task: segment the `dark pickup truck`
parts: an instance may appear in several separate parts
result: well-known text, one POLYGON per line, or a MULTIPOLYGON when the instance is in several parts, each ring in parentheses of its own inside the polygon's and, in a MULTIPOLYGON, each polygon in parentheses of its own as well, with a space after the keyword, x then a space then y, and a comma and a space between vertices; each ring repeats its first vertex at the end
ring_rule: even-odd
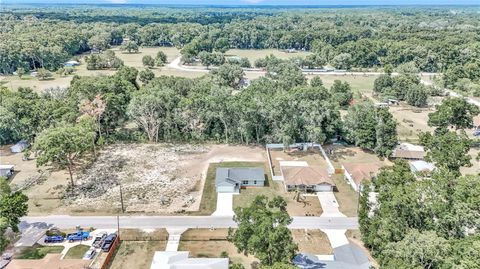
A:
POLYGON ((100 248, 103 244, 104 241, 107 236, 107 234, 106 232, 102 232, 102 233, 97 234, 92 245, 95 248, 100 248))
POLYGON ((105 239, 101 247, 102 251, 106 252, 110 251, 111 248, 116 239, 117 235, 114 233, 110 234, 109 234, 105 239))

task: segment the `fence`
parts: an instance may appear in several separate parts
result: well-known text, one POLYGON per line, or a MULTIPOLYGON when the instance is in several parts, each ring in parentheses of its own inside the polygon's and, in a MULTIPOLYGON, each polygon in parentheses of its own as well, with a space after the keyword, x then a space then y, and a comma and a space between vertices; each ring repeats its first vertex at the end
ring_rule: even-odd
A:
POLYGON ((108 253, 107 252, 105 256, 105 253, 101 252, 100 253, 92 262, 89 266, 88 269, 106 269, 109 265, 116 251, 118 246, 120 243, 120 238, 121 237, 117 236, 110 249, 108 253))

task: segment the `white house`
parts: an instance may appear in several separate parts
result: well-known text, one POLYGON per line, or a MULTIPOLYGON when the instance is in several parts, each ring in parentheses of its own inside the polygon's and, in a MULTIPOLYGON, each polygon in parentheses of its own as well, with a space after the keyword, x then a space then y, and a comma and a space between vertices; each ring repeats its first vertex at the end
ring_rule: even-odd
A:
POLYGON ((150 269, 228 269, 229 265, 229 258, 189 258, 189 251, 156 251, 154 255, 152 263, 150 269))
POLYGON ((411 161, 409 165, 412 172, 416 174, 420 174, 428 176, 432 173, 435 168, 436 168, 434 164, 421 160, 417 160, 419 161, 411 161))
POLYGON ((344 170, 344 174, 345 178, 356 192, 360 191, 360 186, 361 188, 362 181, 370 179, 378 173, 380 169, 383 165, 382 163, 371 163, 359 164, 350 163, 341 165, 343 170, 344 170))

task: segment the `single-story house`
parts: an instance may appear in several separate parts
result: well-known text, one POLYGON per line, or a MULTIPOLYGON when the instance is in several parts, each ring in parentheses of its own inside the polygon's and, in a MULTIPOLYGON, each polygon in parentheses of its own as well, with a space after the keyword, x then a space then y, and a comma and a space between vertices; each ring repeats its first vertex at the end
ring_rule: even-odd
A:
POLYGON ((150 269, 228 269, 229 265, 229 258, 189 258, 189 251, 156 251, 153 258, 150 269))
POLYGON ((406 159, 411 160, 423 160, 426 154, 423 146, 410 144, 411 143, 401 143, 394 149, 391 157, 394 158, 406 159))
POLYGON ((264 169, 260 167, 243 167, 241 168, 217 168, 215 181, 216 187, 216 191, 219 193, 237 193, 241 187, 263 187, 265 184, 265 176, 264 169))
POLYGON ((20 153, 24 151, 29 145, 27 141, 25 140, 21 140, 11 147, 10 148, 11 152, 14 153, 20 153))
POLYGON ((313 192, 332 191, 335 185, 328 172, 326 168, 317 166, 281 166, 281 170, 282 172, 285 189, 287 191, 291 191, 298 190, 306 192, 313 192))
POLYGON ((358 192, 361 188, 362 181, 371 179, 374 176, 379 172, 380 168, 384 166, 384 164, 379 162, 377 163, 370 163, 358 164, 350 163, 342 164, 342 168, 344 171, 344 176, 346 180, 347 180, 354 190, 358 192))
POLYGON ((428 176, 431 175, 431 174, 435 168, 436 168, 434 164, 421 160, 417 160, 419 161, 414 161, 410 162, 410 168, 413 173, 420 174, 428 176))
POLYGON ((334 269, 367 269, 371 268, 371 264, 364 250, 363 250, 358 246, 352 243, 333 248, 333 252, 334 260, 322 260, 317 256, 304 253, 297 254, 294 258, 293 264, 300 268, 311 268, 334 269))
POLYGON ((14 174, 14 165, 0 165, 0 176, 5 177, 9 177, 14 174))

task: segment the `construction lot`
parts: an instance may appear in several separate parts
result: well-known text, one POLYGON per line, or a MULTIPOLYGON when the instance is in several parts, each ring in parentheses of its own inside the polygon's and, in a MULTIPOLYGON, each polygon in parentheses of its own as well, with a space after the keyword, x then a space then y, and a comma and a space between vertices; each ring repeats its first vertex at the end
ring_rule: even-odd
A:
POLYGON ((100 153, 96 161, 85 167, 78 167, 77 176, 75 180, 76 186, 73 191, 66 191, 69 183, 68 174, 65 170, 55 170, 51 168, 36 168, 35 162, 33 158, 27 161, 22 160, 23 154, 9 154, 7 146, 1 151, 2 164, 13 164, 17 172, 11 180, 11 184, 22 188, 29 197, 29 214, 85 214, 89 215, 112 214, 121 212, 120 185, 122 189, 123 205, 125 212, 136 213, 159 213, 164 214, 193 213, 198 212, 202 196, 204 181, 209 163, 213 162, 236 161, 264 161, 264 148, 240 146, 216 145, 200 145, 142 144, 128 145, 118 144, 105 147, 100 153))

